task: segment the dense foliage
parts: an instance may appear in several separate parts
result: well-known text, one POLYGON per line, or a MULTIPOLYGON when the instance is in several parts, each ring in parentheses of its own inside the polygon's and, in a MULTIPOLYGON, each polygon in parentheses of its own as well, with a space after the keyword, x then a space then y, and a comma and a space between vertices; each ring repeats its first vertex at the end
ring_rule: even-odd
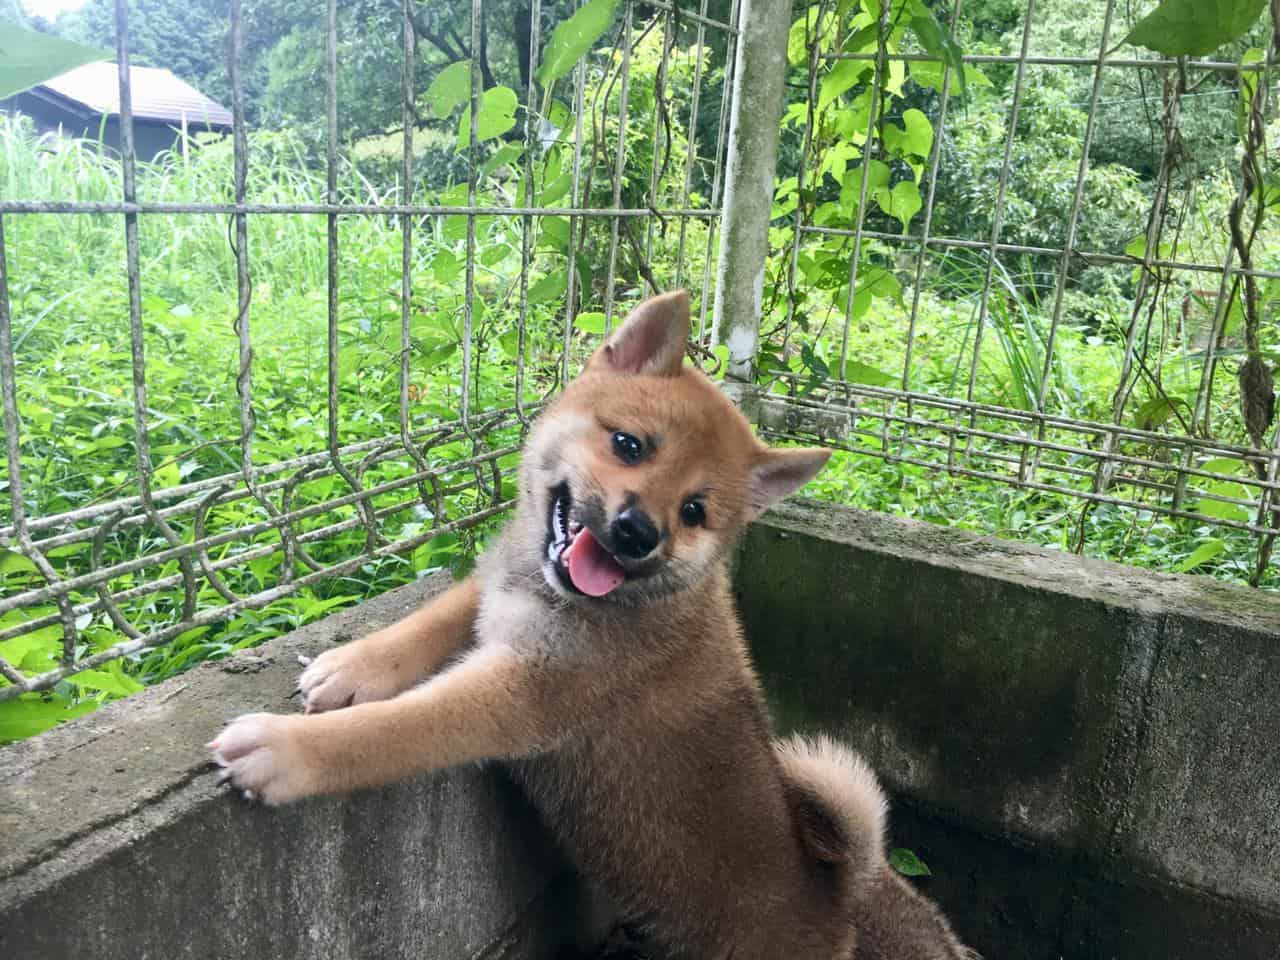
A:
MULTIPOLYGON (((875 71, 874 60, 817 60, 811 111, 809 40, 817 33, 826 52, 875 53, 882 29, 876 1, 796 4, 766 293, 762 373, 766 382, 815 384, 835 372, 849 307, 848 379, 896 385, 903 375, 905 310, 919 294, 911 388, 940 395, 962 393, 987 266, 983 251, 947 247, 932 253, 917 292, 910 248, 881 238, 862 243, 858 287, 849 291, 850 233, 865 195, 867 228, 890 237, 920 229, 935 142, 941 151, 933 236, 988 239, 1006 147, 1010 157, 1001 239, 1032 248, 1062 246, 1092 94, 1091 69, 1032 65, 1023 76, 1020 121, 1006 144, 1016 73, 1011 64, 967 66, 941 126, 942 64, 965 52, 1016 54, 1024 4, 1008 0, 966 3, 952 34, 923 0, 896 0, 884 28, 891 49, 935 56, 875 71), (864 190, 861 157, 874 118, 876 141, 864 190), (838 233, 795 238, 796 217, 838 233)), ((518 49, 530 26, 518 0, 489 0, 481 50, 477 201, 482 205, 571 203, 575 118, 572 70, 589 41, 598 41, 584 68, 581 206, 708 207, 714 186, 725 46, 710 35, 700 71, 690 22, 668 33, 636 3, 633 34, 623 38, 608 0, 585 5, 603 17, 598 35, 557 32, 576 3, 543 2, 543 70, 532 79, 518 49), (623 42, 629 43, 628 125, 619 131, 623 42), (541 135, 526 155, 525 122, 541 135), (630 147, 616 168, 620 132, 630 147)), ((29 515, 45 516, 137 492, 122 234, 118 217, 26 215, 5 218, 29 515)), ((522 277, 522 219, 478 217, 470 398, 476 412, 514 403, 520 303, 527 303, 523 400, 532 404, 558 386, 570 263, 574 272, 576 324, 567 336, 574 363, 599 340, 611 291, 620 308, 654 288, 684 283, 702 304, 707 221, 529 219, 531 272, 522 277)), ((153 449, 158 487, 223 475, 239 469, 235 262, 224 217, 149 214, 139 218, 153 449)), ((415 180, 399 182, 400 4, 380 0, 339 3, 340 197, 354 203, 466 201, 471 27, 466 4, 415 4, 415 180)), ((1254 538, 1244 533, 841 453, 811 490, 843 502, 1149 566, 1280 586, 1274 565, 1254 577, 1254 538)), ((325 448, 326 234, 319 216, 250 217, 257 462, 266 463, 325 448)), ((0 741, 15 738, 443 566, 464 564, 488 528, 440 536, 411 555, 370 561, 359 570, 38 693, 0 704, 0 741)), ((323 26, 314 6, 276 0, 245 3, 252 201, 314 204, 323 200, 323 26)), ((343 217, 340 221, 339 414, 343 443, 395 434, 399 418, 401 232, 395 217, 343 217)), ((1112 70, 1102 86, 1076 248, 1113 253, 1136 249, 1167 152, 1160 125, 1162 90, 1157 74, 1112 70)), ((1179 164, 1171 176, 1178 258, 1220 264, 1239 176, 1241 94, 1233 73, 1210 72, 1185 94, 1179 164)), ((1072 262, 1044 405, 1065 416, 1109 420, 1138 279, 1132 266, 1072 262)), ((410 360, 414 424, 453 419, 460 409, 466 218, 416 218, 410 360)), ((976 398, 1014 409, 1036 408, 1058 260, 1035 252, 1002 257, 993 268, 989 344, 974 375, 976 398)), ((1162 280, 1126 417, 1155 429, 1182 430, 1208 309, 1195 276, 1162 280)), ((0 118, 0 193, 22 199, 110 200, 119 196, 120 163, 91 144, 38 135, 22 117, 0 118)), ((137 61, 163 65, 227 101, 224 2, 134 1, 137 61)), ((140 170, 139 196, 148 201, 216 201, 232 197, 230 143, 221 140, 165 155, 140 170)), ((1097 54, 1101 12, 1068 0, 1040 0, 1031 53, 1088 57, 1097 54)), ((1233 374, 1217 377, 1198 433, 1248 443, 1233 374)), ((56 625, 0 643, 0 655, 32 675, 51 668, 62 652, 56 625)), ((111 2, 97 0, 43 28, 84 43, 111 44, 111 2)), ((167 590, 124 605, 142 630, 178 620, 181 592, 167 590)), ((227 571, 232 589, 249 594, 280 582, 279 554, 227 571)), ((122 634, 104 615, 85 615, 81 656, 117 643, 122 634)), ((412 537, 442 518, 410 508, 385 518, 388 537, 412 537)), ((314 546, 322 563, 358 555, 365 543, 359 527, 314 546)), ((39 582, 29 562, 0 553, 0 586, 9 593, 39 582)), ((103 542, 107 562, 151 549, 143 534, 115 532, 103 542)), ((243 502, 212 511, 211 529, 234 529, 261 518, 243 502)), ((1238 323, 1223 331, 1219 354, 1232 373, 1247 352, 1238 323)), ((1264 219, 1252 255, 1257 266, 1275 269, 1277 234, 1264 219)), ((338 478, 300 484, 298 501, 321 504, 343 490, 338 478)), ((85 572, 89 543, 49 555, 62 574, 85 572)), ((1257 324, 1257 356, 1280 360, 1275 324, 1265 314, 1257 324)), ((1237 60, 1267 42, 1259 25, 1215 54, 1237 60)), ((112 581, 114 591, 177 571, 169 562, 112 581)), ((451 443, 430 453, 444 471, 472 448, 451 443)), ((227 545, 223 557, 277 541, 271 532, 227 545)), ((451 494, 449 517, 475 509, 478 493, 451 494)), ((48 605, 6 613, 0 627, 52 612, 48 605)), ((316 525, 356 513, 350 505, 313 517, 316 525)), ((411 470, 409 458, 380 466, 384 478, 411 470)), ((493 447, 519 439, 511 429, 488 439, 493 447)), ((226 602, 210 588, 201 609, 226 602)), ((1132 24, 1113 26, 1112 46, 1132 24)))

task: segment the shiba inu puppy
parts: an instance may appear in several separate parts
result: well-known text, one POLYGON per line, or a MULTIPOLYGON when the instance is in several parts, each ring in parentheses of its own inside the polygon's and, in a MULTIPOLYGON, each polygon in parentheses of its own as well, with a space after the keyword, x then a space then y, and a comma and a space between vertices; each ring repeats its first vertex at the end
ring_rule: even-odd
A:
POLYGON ((938 911, 889 868, 884 855, 885 800, 870 770, 850 751, 828 740, 775 740, 730 594, 729 555, 745 524, 818 473, 829 451, 767 448, 711 379, 683 362, 690 327, 687 295, 676 292, 642 302, 533 427, 523 451, 519 505, 508 527, 466 580, 399 624, 317 657, 301 676, 305 716, 249 715, 236 719, 209 745, 232 785, 269 804, 379 785, 417 773, 490 758, 505 762, 582 874, 666 956, 705 960, 920 958, 967 957, 938 911))

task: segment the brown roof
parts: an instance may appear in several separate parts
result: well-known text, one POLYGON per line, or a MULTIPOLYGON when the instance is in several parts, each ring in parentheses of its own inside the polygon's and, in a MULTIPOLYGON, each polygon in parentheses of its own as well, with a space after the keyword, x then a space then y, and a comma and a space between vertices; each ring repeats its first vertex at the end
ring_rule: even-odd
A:
MULTIPOLYGON (((233 118, 229 111, 165 69, 131 66, 130 71, 132 114, 137 119, 161 121, 179 125, 185 120, 189 125, 231 127, 233 118)), ((114 62, 97 62, 78 67, 45 82, 42 87, 83 106, 95 113, 119 115, 118 68, 114 62)))

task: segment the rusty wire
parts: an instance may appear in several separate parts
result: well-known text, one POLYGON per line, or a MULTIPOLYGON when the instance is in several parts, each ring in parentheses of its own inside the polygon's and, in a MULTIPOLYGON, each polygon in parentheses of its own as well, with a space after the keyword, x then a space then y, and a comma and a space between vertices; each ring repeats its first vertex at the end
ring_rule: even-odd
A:
MULTIPOLYGON (((460 204, 421 203, 415 196, 416 47, 411 0, 402 0, 400 191, 382 203, 348 202, 337 190, 343 153, 337 80, 340 42, 336 0, 324 5, 324 201, 298 204, 252 202, 246 189, 253 166, 241 62, 245 43, 241 0, 231 0, 228 12, 228 73, 233 111, 233 197, 230 202, 162 202, 138 197, 130 101, 128 0, 114 0, 122 140, 120 199, 111 202, 0 198, 0 379, 11 519, 0 527, 0 544, 28 558, 38 574, 0 598, 0 643, 51 627, 61 632, 63 655, 57 667, 30 676, 0 657, 0 700, 49 688, 75 673, 167 643, 194 628, 216 624, 389 556, 410 553, 439 535, 471 529, 509 508, 512 484, 503 480, 518 450, 518 440, 547 398, 529 395, 527 370, 528 279, 541 218, 567 217, 571 234, 569 251, 577 250, 597 223, 615 243, 622 221, 679 221, 682 257, 688 222, 714 223, 720 214, 718 186, 710 203, 690 203, 693 155, 669 195, 681 198, 677 207, 660 205, 652 179, 642 207, 622 204, 621 180, 629 150, 625 97, 606 191, 589 191, 583 120, 589 64, 582 60, 571 74, 576 121, 572 131, 572 181, 568 203, 538 204, 531 177, 510 205, 479 202, 476 99, 482 94, 480 71, 474 65, 467 202, 460 204), (21 392, 15 365, 5 220, 41 214, 117 216, 124 227, 132 378, 132 420, 137 440, 132 493, 59 513, 30 516, 22 460, 21 392), (235 388, 240 434, 206 441, 208 445, 240 455, 222 475, 158 489, 148 437, 152 423, 142 305, 147 281, 137 242, 141 218, 175 214, 226 216, 235 270, 235 388), (253 218, 302 214, 326 219, 326 420, 323 444, 284 461, 259 462, 254 445, 260 427, 254 380, 260 352, 253 330, 254 257, 250 227, 253 218), (343 383, 339 318, 344 305, 340 222, 349 217, 394 218, 400 230, 398 415, 384 437, 352 442, 345 431, 338 398, 343 383), (452 421, 427 417, 412 408, 411 328, 417 220, 458 215, 467 220, 460 398, 452 421), (472 310, 476 281, 476 220, 485 215, 519 220, 521 231, 514 405, 493 407, 477 394, 472 310), (226 575, 272 557, 279 557, 278 575, 255 591, 232 590, 226 575), (168 622, 143 628, 130 617, 131 604, 152 603, 165 594, 181 597, 168 622), (313 552, 338 534, 363 533, 361 550, 333 559, 313 552), (212 514, 233 504, 252 506, 258 515, 234 527, 211 528, 212 514), (96 620, 113 628, 119 641, 89 649, 77 625, 96 620), (89 566, 62 571, 48 553, 61 547, 84 549, 89 566), (388 522, 414 508, 429 520, 410 536, 388 522), (329 496, 299 502, 303 486, 333 478, 341 483, 329 496), (136 545, 133 556, 109 556, 108 544, 124 534, 136 545), (447 515, 445 504, 467 493, 457 515, 447 515), (373 474, 387 464, 399 469, 390 479, 373 474), (586 204, 587 197, 610 196, 607 207, 586 204)), ((695 56, 700 68, 710 34, 721 34, 731 55, 737 31, 737 2, 728 23, 707 16, 706 0, 690 8, 672 3, 645 3, 650 30, 696 30, 695 56)), ((567 379, 579 302, 597 292, 583 289, 570 255, 558 381, 567 379)), ((615 34, 621 58, 609 65, 625 89, 630 81, 632 2, 627 2, 615 34)), ((524 135, 526 174, 539 138, 537 97, 529 84, 524 135)), ((541 4, 534 0, 529 73, 536 73, 542 43, 541 4)), ((482 0, 470 0, 473 45, 478 45, 482 0)), ((703 159, 720 157, 727 122, 721 117, 719 141, 706 145, 703 159)), ((678 46, 673 35, 662 42, 663 76, 678 46)), ((696 143, 697 99, 686 135, 692 151, 696 143)), ((610 285, 603 302, 611 317, 619 291, 610 285)))

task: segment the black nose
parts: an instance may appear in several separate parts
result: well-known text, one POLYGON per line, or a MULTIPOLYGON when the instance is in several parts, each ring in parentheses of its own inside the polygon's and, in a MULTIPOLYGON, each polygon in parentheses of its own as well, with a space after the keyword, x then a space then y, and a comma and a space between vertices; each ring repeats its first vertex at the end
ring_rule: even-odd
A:
POLYGON ((647 513, 640 509, 632 507, 622 511, 613 522, 611 530, 613 540, 618 552, 627 557, 637 559, 645 557, 657 547, 660 537, 659 531, 647 513))

